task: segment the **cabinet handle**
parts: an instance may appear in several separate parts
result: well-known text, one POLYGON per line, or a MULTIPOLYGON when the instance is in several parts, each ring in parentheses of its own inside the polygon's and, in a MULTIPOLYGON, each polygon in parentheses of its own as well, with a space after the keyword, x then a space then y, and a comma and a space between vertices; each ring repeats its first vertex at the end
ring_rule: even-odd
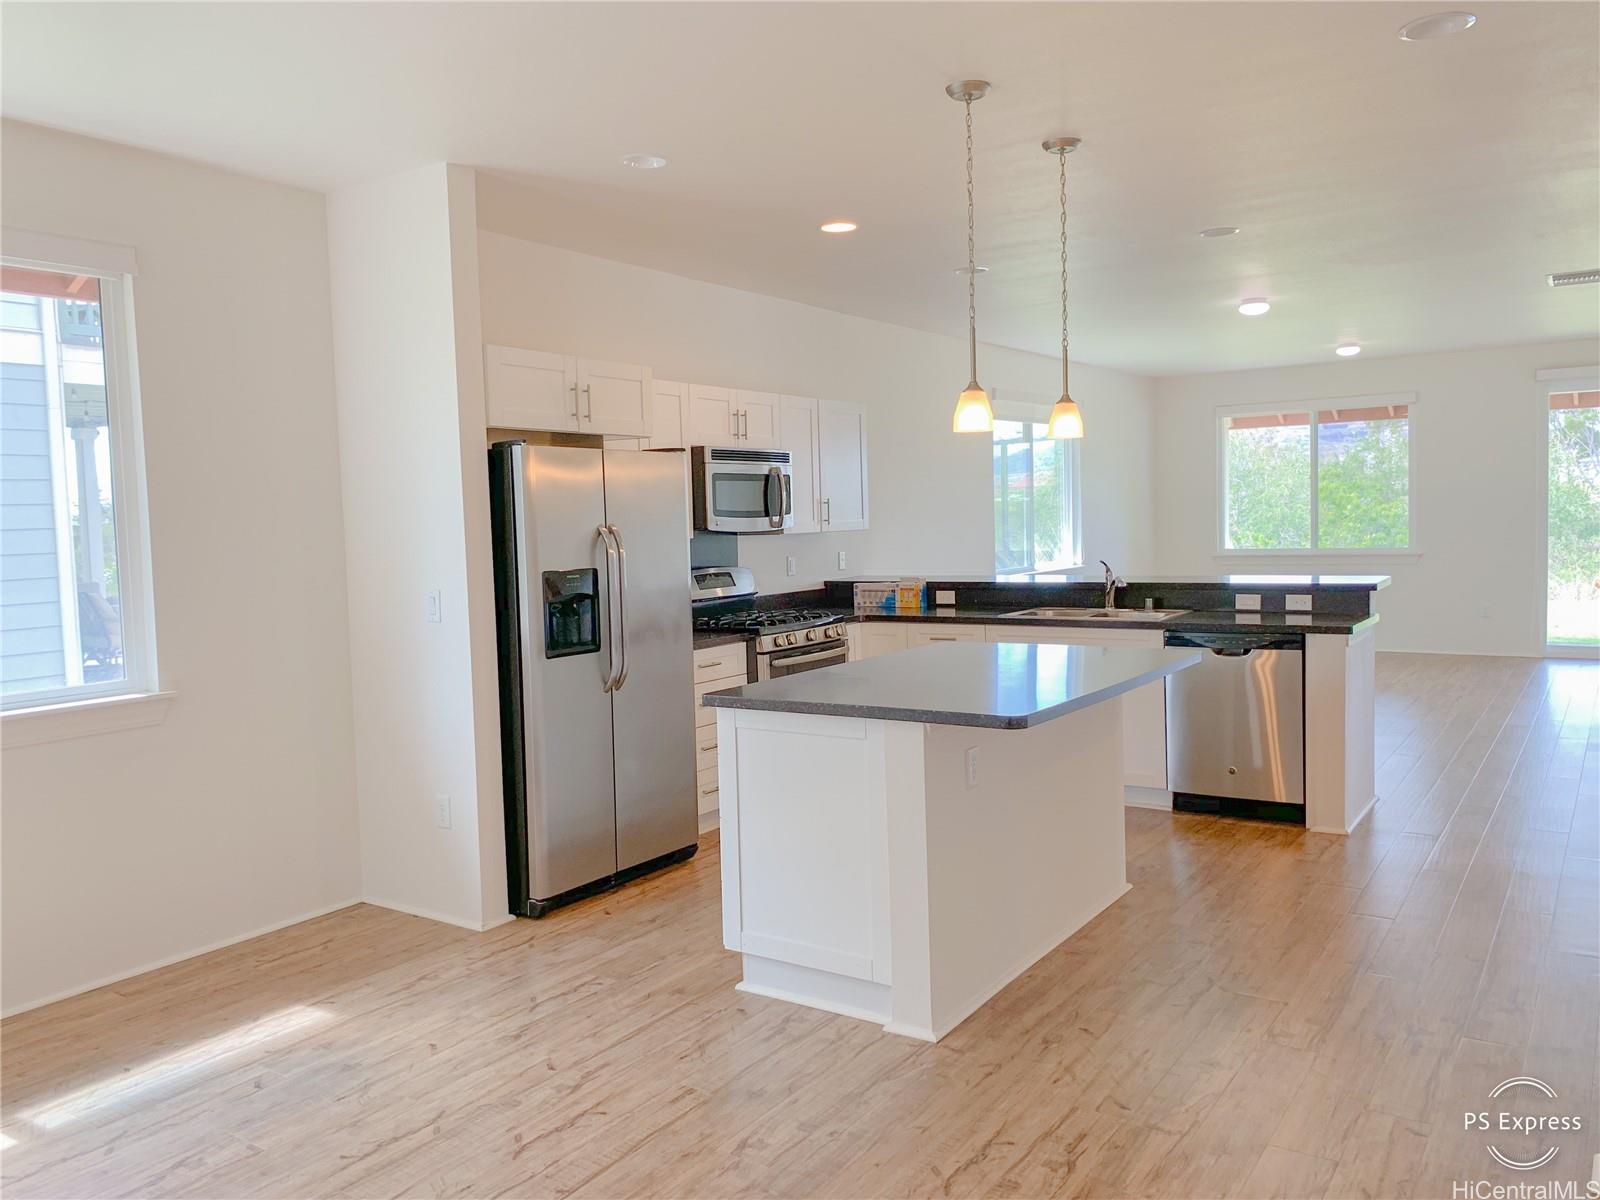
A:
POLYGON ((572 393, 572 416, 575 420, 579 420, 578 384, 574 382, 569 386, 572 393))
POLYGON ((831 500, 825 497, 822 501, 822 523, 825 525, 831 524, 831 500))
POLYGON ((590 384, 583 384, 583 390, 585 402, 585 419, 592 421, 592 401, 590 384))
POLYGON ((700 663, 699 666, 704 669, 709 669, 723 666, 725 661, 726 660, 715 660, 713 661, 700 663))
POLYGON ((708 751, 713 749, 716 747, 717 743, 713 741, 697 747, 698 750, 703 751, 708 751))
POLYGON ((699 792, 701 796, 709 796, 717 793, 719 789, 715 787, 711 788, 703 789, 699 792))

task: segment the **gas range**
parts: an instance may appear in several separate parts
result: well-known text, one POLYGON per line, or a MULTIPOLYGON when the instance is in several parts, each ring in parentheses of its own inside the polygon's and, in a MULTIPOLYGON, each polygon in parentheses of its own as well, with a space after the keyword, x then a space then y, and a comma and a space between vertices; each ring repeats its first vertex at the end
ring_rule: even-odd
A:
POLYGON ((786 609, 762 611, 750 610, 695 617, 694 628, 700 632, 744 633, 755 637, 756 653, 771 653, 780 649, 839 640, 846 637, 845 617, 833 611, 817 609, 786 609))

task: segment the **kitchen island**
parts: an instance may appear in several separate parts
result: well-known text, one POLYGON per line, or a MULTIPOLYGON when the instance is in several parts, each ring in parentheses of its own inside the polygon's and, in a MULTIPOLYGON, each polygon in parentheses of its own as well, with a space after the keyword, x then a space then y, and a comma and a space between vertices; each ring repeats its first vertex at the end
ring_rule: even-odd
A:
POLYGON ((1127 890, 1121 763, 1122 722, 1119 696, 1197 663, 1196 651, 1036 644, 940 643, 897 654, 713 693, 702 702, 717 709, 724 944, 743 955, 743 990, 879 1022, 889 1031, 934 1042, 1127 890))

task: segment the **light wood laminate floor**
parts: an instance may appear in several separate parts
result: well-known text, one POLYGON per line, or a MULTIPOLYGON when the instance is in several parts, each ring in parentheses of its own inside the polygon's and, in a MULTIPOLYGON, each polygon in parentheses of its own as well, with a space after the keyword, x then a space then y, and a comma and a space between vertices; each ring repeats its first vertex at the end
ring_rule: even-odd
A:
POLYGON ((716 839, 691 863, 550 917, 477 934, 362 905, 7 1020, 1 1027, 5 1196, 169 1196, 1449 1196, 1452 1180, 1588 1179, 1600 1124, 1600 861, 1595 664, 1386 654, 1379 657, 1379 807, 1348 840, 1274 825, 1129 810, 1130 893, 935 1046, 885 1035, 874 1025, 736 993, 737 958, 721 949, 716 839), (1561 1148, 1549 1168, 1517 1174, 1494 1165, 1486 1141, 1515 1156, 1538 1140, 1463 1131, 1463 1112, 1493 1109, 1489 1088, 1520 1073, 1548 1081, 1560 1098, 1527 1111, 1581 1113, 1585 1131, 1545 1139, 1561 1148))

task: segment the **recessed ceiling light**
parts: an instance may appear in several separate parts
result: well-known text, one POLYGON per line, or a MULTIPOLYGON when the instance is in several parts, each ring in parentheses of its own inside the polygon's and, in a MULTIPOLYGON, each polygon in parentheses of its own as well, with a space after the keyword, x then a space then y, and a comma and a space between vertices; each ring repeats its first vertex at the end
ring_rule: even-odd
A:
POLYGON ((1231 236, 1240 233, 1239 227, 1229 227, 1219 226, 1204 229, 1199 232, 1199 236, 1206 238, 1217 238, 1231 236))
POLYGON ((1547 280, 1550 287, 1561 287, 1587 284, 1600 283, 1600 269, 1590 269, 1549 274, 1547 280))
POLYGON ((843 234, 855 231, 858 227, 855 222, 844 220, 826 222, 819 227, 821 232, 832 234, 843 234))
POLYGON ((1239 303, 1238 310, 1240 314, 1248 316, 1255 316, 1267 313, 1271 306, 1269 302, 1262 298, 1251 298, 1239 303))
POLYGON ((1398 35, 1401 40, 1414 41, 1438 39, 1462 32, 1474 26, 1477 18, 1474 14, 1462 11, 1447 11, 1418 18, 1407 23, 1400 28, 1398 35))
POLYGON ((631 168, 647 170, 653 170, 665 167, 669 161, 664 157, 652 154, 627 154, 621 160, 623 165, 631 168))
POLYGON ((1339 344, 1335 348, 1335 352, 1338 356, 1345 357, 1353 357, 1361 353, 1362 347, 1356 343, 1348 342, 1339 344))

